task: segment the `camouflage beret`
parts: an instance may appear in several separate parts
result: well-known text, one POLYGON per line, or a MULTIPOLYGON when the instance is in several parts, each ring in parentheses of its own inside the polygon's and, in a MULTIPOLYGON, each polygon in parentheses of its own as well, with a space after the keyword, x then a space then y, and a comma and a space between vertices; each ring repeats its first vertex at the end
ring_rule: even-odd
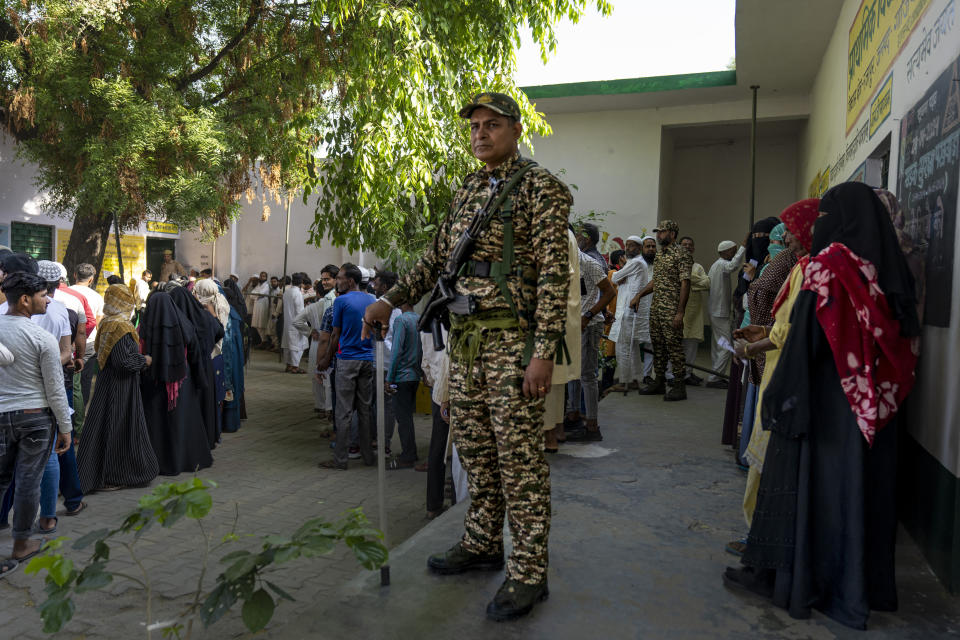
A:
POLYGON ((484 107, 505 116, 511 117, 519 121, 521 117, 519 106, 517 102, 508 95, 502 93, 490 92, 483 92, 474 96, 469 103, 462 108, 459 112, 459 116, 463 118, 469 118, 475 109, 484 107))
POLYGON ((662 220, 657 226, 654 230, 654 232, 665 231, 672 231, 679 234, 679 225, 675 222, 671 220, 662 220))

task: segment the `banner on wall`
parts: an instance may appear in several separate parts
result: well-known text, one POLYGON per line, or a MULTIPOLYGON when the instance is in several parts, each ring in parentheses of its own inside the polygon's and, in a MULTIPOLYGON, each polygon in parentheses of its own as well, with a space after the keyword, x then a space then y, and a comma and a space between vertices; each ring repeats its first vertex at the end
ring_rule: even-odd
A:
POLYGON ((905 229, 926 254, 926 292, 924 311, 924 324, 947 328, 950 323, 956 218, 960 172, 960 59, 953 62, 933 83, 920 100, 901 119, 898 194, 905 221, 905 229))
POLYGON ((887 79, 887 73, 931 3, 931 0, 862 0, 849 31, 848 48, 848 65, 846 115, 846 130, 848 134, 858 120, 865 107, 869 104, 879 85, 887 79))
MULTIPOLYGON (((146 240, 144 236, 122 235, 120 241, 124 270, 125 283, 136 277, 146 269, 146 240)), ((98 280, 97 290, 102 294, 107 287, 106 276, 113 274, 119 275, 119 265, 117 257, 115 236, 110 233, 101 270, 101 276, 98 280)), ((58 260, 62 263, 72 229, 57 229, 57 250, 58 260)))

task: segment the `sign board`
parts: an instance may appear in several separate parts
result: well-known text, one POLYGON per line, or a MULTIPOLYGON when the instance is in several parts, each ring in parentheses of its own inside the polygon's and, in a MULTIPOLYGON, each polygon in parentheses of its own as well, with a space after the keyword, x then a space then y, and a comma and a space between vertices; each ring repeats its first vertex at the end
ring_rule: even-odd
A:
POLYGON ((869 136, 872 137, 877 130, 887 119, 891 113, 892 101, 893 74, 891 73, 878 92, 872 103, 870 108, 869 131, 869 136))
MULTIPOLYGON (((128 283, 131 279, 138 277, 146 267, 146 240, 145 236, 122 235, 120 240, 124 271, 124 282, 128 283)), ((100 275, 96 289, 102 294, 107 287, 106 276, 114 274, 119 275, 119 266, 117 258, 115 235, 110 234, 108 240, 100 275)), ((72 229, 57 229, 57 250, 58 260, 62 263, 72 229)))
POLYGON ((847 73, 846 132, 849 133, 870 101, 879 85, 884 81, 890 68, 931 3, 931 0, 862 0, 849 31, 847 73))
POLYGON ((956 217, 958 202, 958 177, 960 173, 960 81, 960 59, 957 59, 935 80, 923 96, 902 118, 900 129, 900 150, 897 194, 903 211, 904 228, 921 252, 925 252, 926 276, 926 292, 920 292, 924 299, 924 324, 940 327, 950 327, 956 217))
POLYGON ((148 232, 161 233, 175 235, 179 234, 180 230, 178 225, 174 223, 158 221, 146 221, 146 229, 148 232))

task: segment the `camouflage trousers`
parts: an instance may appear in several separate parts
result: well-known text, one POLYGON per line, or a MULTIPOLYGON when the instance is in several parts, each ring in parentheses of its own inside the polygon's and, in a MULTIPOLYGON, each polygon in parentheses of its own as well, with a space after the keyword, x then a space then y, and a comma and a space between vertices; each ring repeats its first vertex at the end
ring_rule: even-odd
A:
MULTIPOLYGON (((452 431, 458 454, 467 473, 471 503, 466 515, 462 546, 472 553, 497 553, 503 550, 503 523, 506 513, 514 546, 505 568, 507 577, 530 585, 546 581, 551 510, 549 467, 544 456, 542 427, 544 399, 527 399, 522 392, 523 369, 520 364, 524 341, 517 329, 487 329, 482 332, 476 358, 471 362, 463 362, 451 353, 449 379, 452 431)), ((452 344, 457 336, 454 328, 450 336, 452 344)))
POLYGON ((683 381, 685 377, 685 357, 682 342, 683 329, 674 329, 672 324, 673 316, 665 314, 662 315, 651 313, 650 320, 650 333, 654 356, 654 372, 657 380, 665 378, 668 360, 670 362, 674 380, 683 381))

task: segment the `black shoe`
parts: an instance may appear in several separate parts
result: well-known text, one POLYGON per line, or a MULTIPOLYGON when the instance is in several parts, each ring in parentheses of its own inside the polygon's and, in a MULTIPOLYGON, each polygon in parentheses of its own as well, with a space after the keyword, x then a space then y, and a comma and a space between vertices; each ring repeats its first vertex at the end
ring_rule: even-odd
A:
POLYGON ((575 421, 571 421, 564 417, 563 423, 564 431, 568 433, 572 432, 576 432, 585 428, 585 422, 583 418, 580 418, 575 421))
POLYGON ((428 567, 432 572, 443 575, 457 574, 473 570, 499 570, 503 568, 504 564, 503 552, 488 554, 475 554, 464 549, 459 542, 450 549, 443 553, 430 556, 427 563, 428 567))
POLYGON ((693 374, 688 374, 685 379, 685 384, 693 386, 699 386, 703 383, 703 379, 693 374))
POLYGON ((326 469, 343 470, 347 470, 348 466, 347 463, 340 463, 335 460, 331 459, 331 460, 322 461, 318 463, 318 467, 326 469))
POLYGON ((724 584, 729 587, 746 590, 766 598, 772 598, 774 588, 775 572, 769 569, 759 569, 749 566, 739 568, 727 567, 722 575, 724 584))
POLYGON ((708 388, 721 389, 728 389, 728 382, 725 380, 719 378, 712 381, 708 381, 705 386, 708 388))
POLYGON ((645 376, 643 379, 643 383, 646 385, 652 384, 655 380, 650 376, 645 376))
POLYGON ((507 579, 501 586, 494 598, 487 606, 487 617, 495 621, 509 621, 523 616, 529 613, 534 605, 547 599, 549 595, 546 581, 535 585, 531 585, 507 579))
POLYGON ((603 439, 602 435, 599 429, 593 430, 587 429, 583 429, 575 433, 567 433, 567 442, 579 442, 602 441, 603 439))
POLYGON ((663 397, 664 401, 678 401, 687 399, 687 395, 685 390, 685 386, 683 383, 675 384, 670 387, 663 397))
POLYGON ((660 378, 640 388, 638 393, 641 395, 659 395, 665 393, 666 389, 666 381, 664 378, 660 378))

